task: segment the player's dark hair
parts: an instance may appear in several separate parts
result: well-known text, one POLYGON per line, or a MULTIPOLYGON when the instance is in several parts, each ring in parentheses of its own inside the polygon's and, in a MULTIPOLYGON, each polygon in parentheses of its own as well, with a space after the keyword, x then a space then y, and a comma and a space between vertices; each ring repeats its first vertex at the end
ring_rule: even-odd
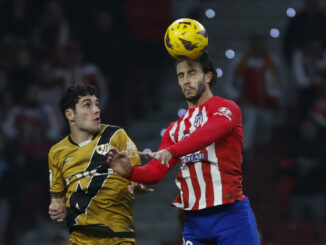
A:
POLYGON ((60 99, 59 106, 63 116, 64 116, 65 119, 65 110, 69 108, 75 111, 76 107, 76 105, 81 97, 89 95, 94 95, 98 98, 98 93, 96 88, 94 86, 87 84, 78 84, 70 87, 65 91, 60 99))
MULTIPOLYGON (((208 72, 212 72, 212 78, 209 84, 210 88, 216 84, 217 80, 217 74, 215 66, 213 62, 206 51, 204 51, 202 55, 194 61, 197 61, 200 65, 202 69, 204 74, 207 74, 208 72)), ((183 61, 177 61, 176 65, 177 65, 183 61)))
POLYGON ((210 57, 209 57, 207 52, 205 51, 200 57, 195 60, 200 63, 200 65, 205 75, 206 74, 209 72, 212 72, 212 78, 210 84, 209 82, 210 88, 216 84, 217 80, 217 74, 215 66, 213 62, 210 57))

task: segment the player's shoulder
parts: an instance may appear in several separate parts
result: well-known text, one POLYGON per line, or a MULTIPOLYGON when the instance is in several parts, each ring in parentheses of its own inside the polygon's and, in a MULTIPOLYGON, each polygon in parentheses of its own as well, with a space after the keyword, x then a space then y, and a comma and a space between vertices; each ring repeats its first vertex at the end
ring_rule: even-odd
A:
POLYGON ((226 99, 227 98, 217 97, 218 96, 214 97, 210 104, 210 106, 208 109, 208 113, 211 115, 215 115, 224 116, 228 118, 231 121, 232 118, 240 118, 241 116, 241 110, 239 106, 232 100, 226 99))
POLYGON ((61 149, 60 148, 68 146, 70 143, 69 138, 68 140, 68 136, 65 137, 61 140, 55 144, 51 147, 50 151, 53 151, 57 149, 61 149))
POLYGON ((102 138, 105 137, 110 137, 114 135, 119 132, 120 133, 125 133, 125 131, 122 127, 115 125, 106 124, 102 124, 101 126, 100 133, 102 138))
POLYGON ((101 141, 105 141, 109 142, 113 140, 120 140, 125 139, 129 137, 126 132, 122 127, 115 125, 103 124, 101 130, 101 141))
POLYGON ((101 135, 106 134, 109 132, 115 132, 121 130, 123 130, 123 128, 119 127, 121 126, 106 124, 101 124, 100 133, 101 135))
POLYGON ((49 151, 49 155, 50 157, 56 155, 57 155, 57 153, 61 152, 72 146, 71 142, 70 141, 68 136, 65 137, 57 143, 52 146, 49 151))
POLYGON ((212 99, 212 103, 209 103, 213 106, 227 107, 228 108, 234 110, 240 110, 240 108, 236 102, 232 100, 217 96, 214 96, 212 99))

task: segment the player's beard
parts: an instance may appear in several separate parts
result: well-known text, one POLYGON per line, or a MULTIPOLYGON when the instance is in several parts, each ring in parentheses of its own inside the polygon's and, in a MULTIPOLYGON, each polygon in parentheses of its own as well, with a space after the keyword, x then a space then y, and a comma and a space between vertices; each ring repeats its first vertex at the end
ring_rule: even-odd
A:
POLYGON ((190 102, 194 102, 198 100, 202 95, 205 92, 206 88, 206 84, 204 78, 203 78, 201 82, 198 85, 197 89, 196 89, 192 87, 192 88, 196 90, 196 94, 195 95, 187 96, 184 92, 184 96, 186 100, 190 102))

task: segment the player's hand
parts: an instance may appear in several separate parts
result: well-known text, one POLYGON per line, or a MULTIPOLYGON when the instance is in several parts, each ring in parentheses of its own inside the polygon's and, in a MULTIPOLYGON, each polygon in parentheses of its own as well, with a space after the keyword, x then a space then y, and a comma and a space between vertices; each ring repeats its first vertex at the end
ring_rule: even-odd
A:
POLYGON ((164 149, 157 152, 139 152, 139 155, 144 156, 148 156, 154 159, 161 161, 161 164, 163 164, 167 167, 169 167, 169 162, 172 158, 173 157, 171 153, 168 150, 164 149))
POLYGON ((116 172, 122 176, 127 176, 129 175, 131 170, 131 166, 130 159, 127 153, 128 152, 122 151, 124 152, 120 152, 115 148, 111 148, 108 154, 107 160, 106 161, 109 166, 116 172))
POLYGON ((153 190, 155 189, 150 188, 149 189, 146 185, 131 181, 131 182, 127 187, 128 191, 132 194, 136 193, 137 194, 145 194, 151 192, 155 191, 153 190))
POLYGON ((49 208, 49 212, 50 217, 53 221, 62 222, 66 218, 67 212, 64 201, 64 199, 52 199, 49 208))

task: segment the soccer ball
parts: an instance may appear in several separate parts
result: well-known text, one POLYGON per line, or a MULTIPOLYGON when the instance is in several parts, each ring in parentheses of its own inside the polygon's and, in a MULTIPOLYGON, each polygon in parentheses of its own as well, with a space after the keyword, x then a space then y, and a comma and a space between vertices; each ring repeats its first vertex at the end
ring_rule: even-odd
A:
POLYGON ((182 18, 175 21, 167 28, 164 39, 164 43, 167 50, 170 55, 174 58, 178 60, 190 59, 192 60, 196 59, 202 55, 204 51, 208 44, 208 36, 206 31, 203 25, 197 21, 193 19, 186 18, 182 18))

